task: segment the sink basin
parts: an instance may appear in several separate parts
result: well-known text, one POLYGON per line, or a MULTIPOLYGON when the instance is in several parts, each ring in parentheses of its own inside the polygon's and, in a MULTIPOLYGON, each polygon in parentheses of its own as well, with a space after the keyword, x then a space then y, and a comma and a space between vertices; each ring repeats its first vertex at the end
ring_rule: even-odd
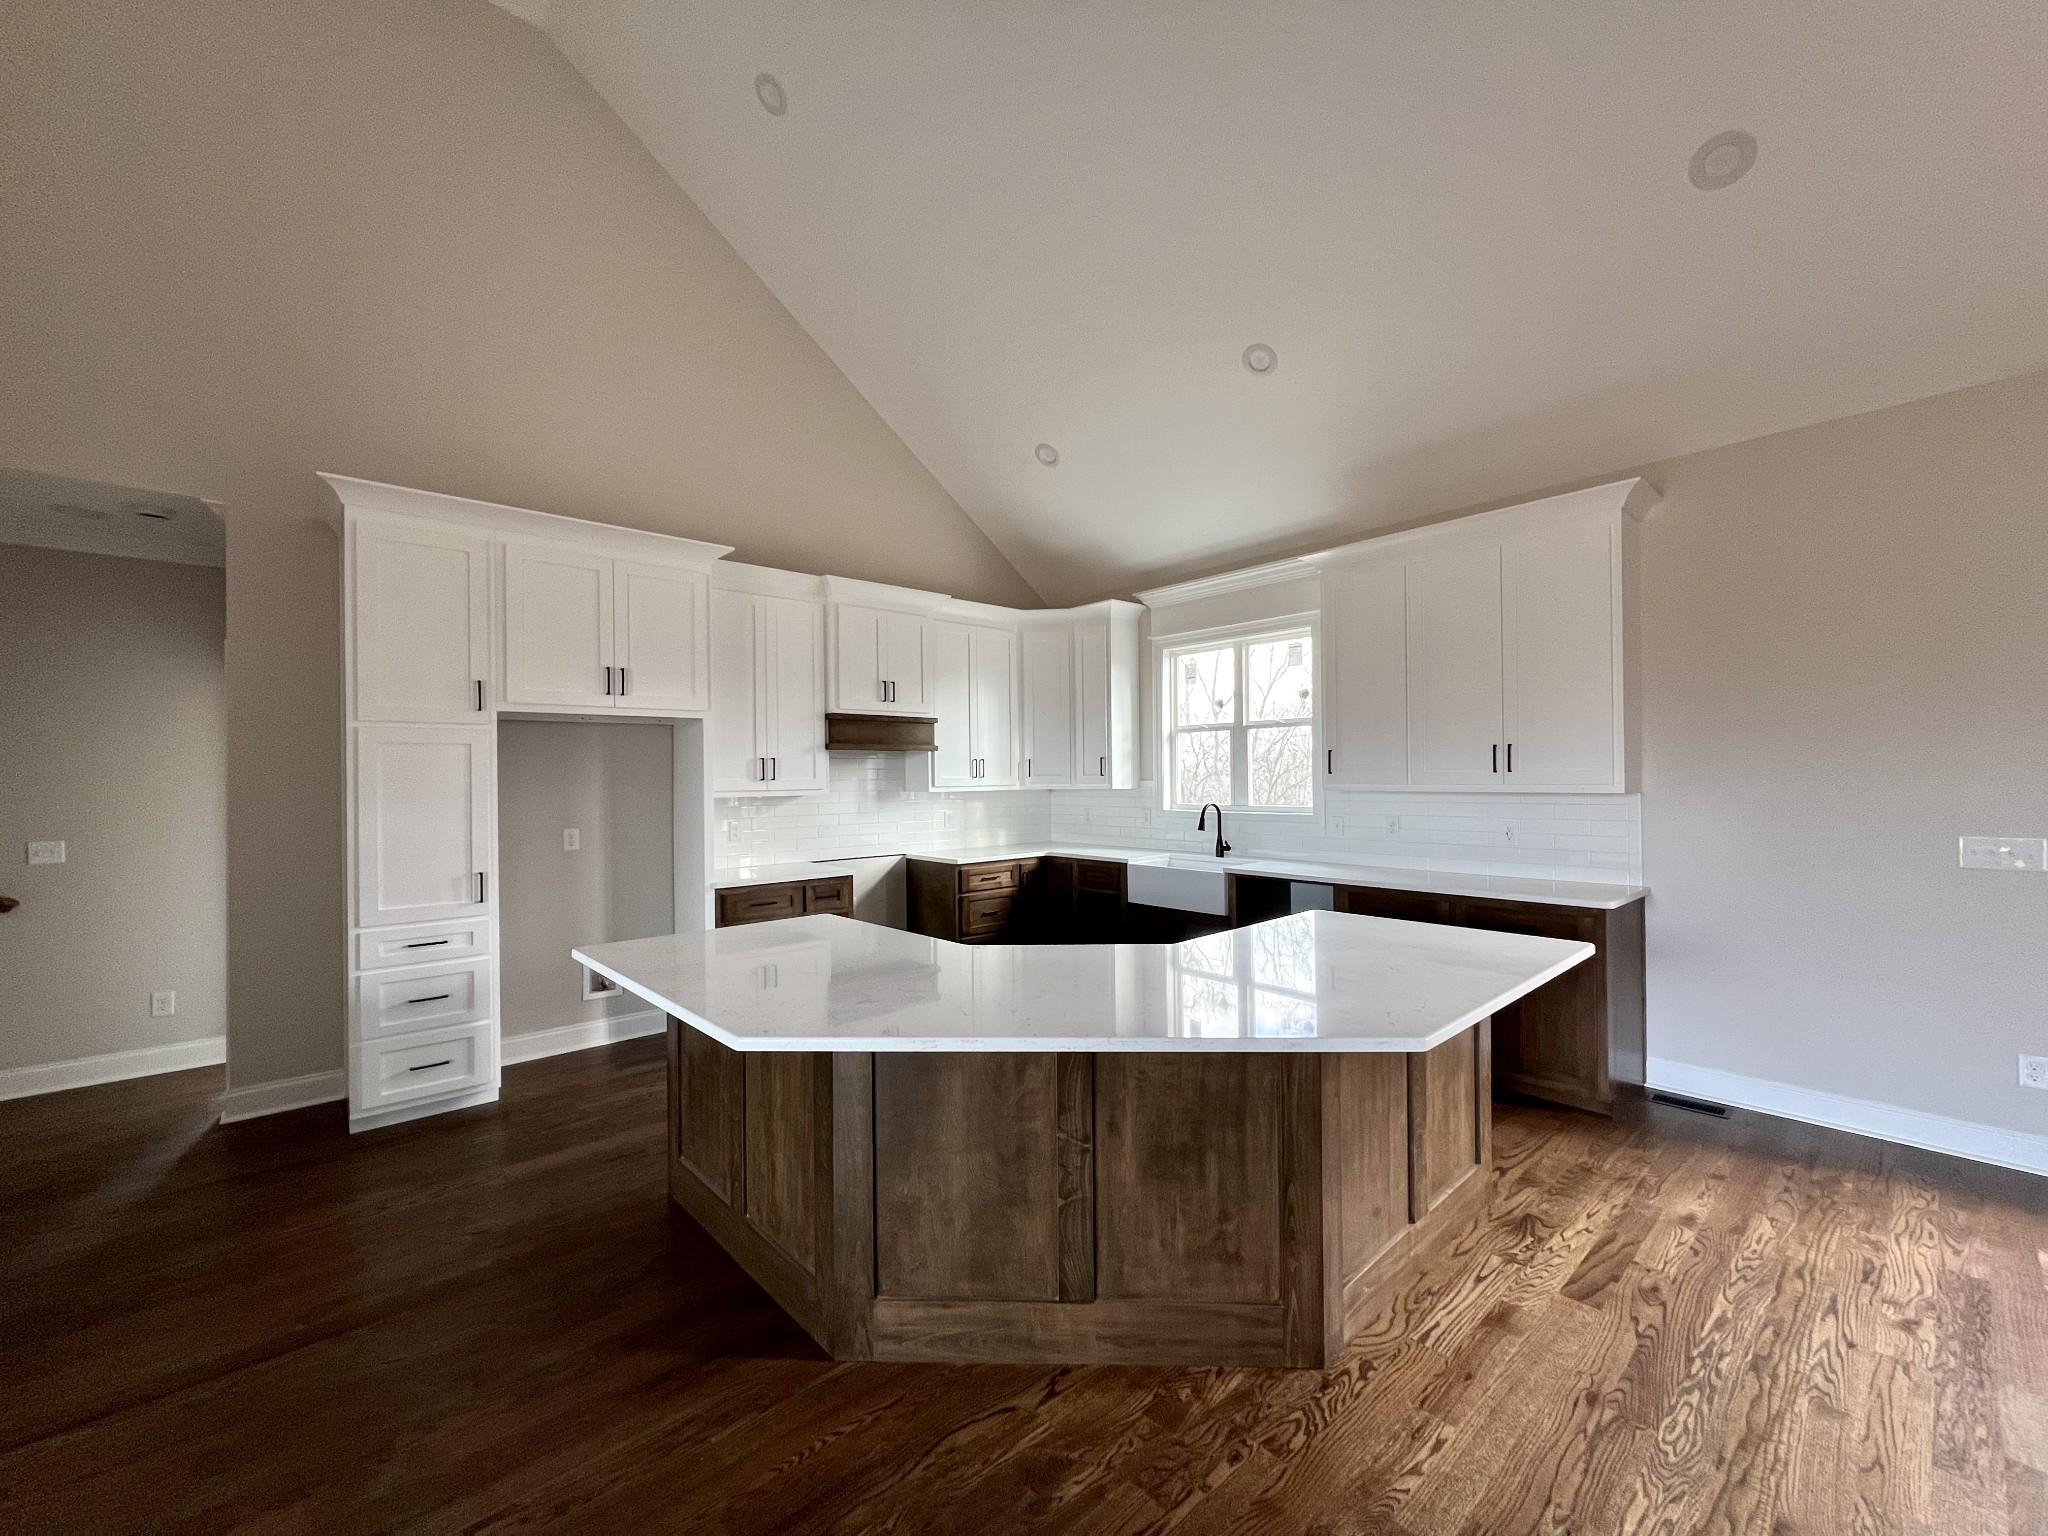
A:
POLYGON ((1157 862, 1132 862, 1128 865, 1126 897, 1130 903, 1215 916, 1228 915, 1228 871, 1221 861, 1177 857, 1157 862))

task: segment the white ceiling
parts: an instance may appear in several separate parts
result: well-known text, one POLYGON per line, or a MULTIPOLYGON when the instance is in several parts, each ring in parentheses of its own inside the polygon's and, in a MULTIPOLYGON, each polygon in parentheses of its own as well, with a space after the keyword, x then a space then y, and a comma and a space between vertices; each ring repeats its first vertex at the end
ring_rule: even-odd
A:
POLYGON ((543 20, 552 37, 964 508, 1047 599, 1064 602, 2048 365, 2048 7, 2035 0, 1709 0, 1175 0, 859 0, 549 0, 543 20), (1702 194, 1686 178, 1694 148, 1730 126, 1758 136, 1758 166, 1734 188, 1702 194), (767 70, 786 88, 787 116, 763 112, 752 83, 767 70), (1239 360, 1253 340, 1278 348, 1279 370, 1258 379, 1239 360), (1057 469, 1034 462, 1040 440, 1058 446, 1057 469))
POLYGON ((221 567, 225 561, 225 530, 216 508, 200 499, 10 468, 0 468, 0 545, 23 545, 175 563, 221 567))

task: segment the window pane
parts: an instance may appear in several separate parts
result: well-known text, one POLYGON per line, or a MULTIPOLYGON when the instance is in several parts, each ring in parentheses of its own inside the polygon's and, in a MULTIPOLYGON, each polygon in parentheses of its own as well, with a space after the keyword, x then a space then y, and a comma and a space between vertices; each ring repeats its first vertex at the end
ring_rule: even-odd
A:
POLYGON ((1313 661, 1310 638, 1304 635, 1282 640, 1256 642, 1247 646, 1247 719, 1289 720, 1310 718, 1313 714, 1313 661))
POLYGON ((1185 653, 1177 657, 1175 663, 1177 710, 1175 724, 1181 726, 1229 723, 1235 719, 1235 651, 1228 647, 1215 650, 1185 653))
POLYGON ((1254 1035, 1262 1038, 1285 1037, 1314 1037, 1317 1033, 1318 1016, 1315 1006, 1308 1000, 1273 992, 1255 991, 1253 1004, 1254 1014, 1254 1035))
POLYGON ((1248 732, 1249 785, 1250 805, 1260 807, 1307 807, 1311 805, 1311 728, 1306 725, 1254 728, 1248 732))
POLYGON ((1311 993, 1315 986, 1313 928, 1288 924, 1265 924, 1251 929, 1254 967, 1253 978, 1257 984, 1311 993))
POLYGON ((1185 1037, 1230 1037, 1240 1033, 1238 1015, 1238 991, 1234 985, 1192 974, 1183 974, 1180 978, 1179 996, 1181 1017, 1179 1033, 1185 1037))
POLYGON ((1175 800, 1181 806, 1195 806, 1210 802, 1230 804, 1232 786, 1230 742, 1232 734, 1227 730, 1203 730, 1179 733, 1175 738, 1175 800))

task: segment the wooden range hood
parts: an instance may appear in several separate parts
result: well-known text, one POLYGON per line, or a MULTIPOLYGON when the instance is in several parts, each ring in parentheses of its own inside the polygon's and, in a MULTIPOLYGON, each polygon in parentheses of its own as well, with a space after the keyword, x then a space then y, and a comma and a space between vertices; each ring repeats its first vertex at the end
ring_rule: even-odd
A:
POLYGON ((878 752, 932 752, 936 751, 935 718, 827 712, 827 750, 878 752))

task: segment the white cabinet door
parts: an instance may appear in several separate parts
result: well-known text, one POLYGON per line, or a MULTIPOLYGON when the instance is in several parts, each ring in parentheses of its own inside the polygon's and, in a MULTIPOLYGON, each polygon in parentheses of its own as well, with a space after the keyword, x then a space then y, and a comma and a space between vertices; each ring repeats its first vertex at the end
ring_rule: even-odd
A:
POLYGON ((1347 785, 1400 785, 1408 783, 1408 718, 1405 568, 1397 558, 1332 565, 1322 571, 1321 626, 1327 703, 1322 711, 1327 752, 1325 768, 1328 782, 1347 785))
POLYGON ((851 713, 885 713, 889 706, 883 675, 883 611, 854 604, 837 604, 833 612, 834 642, 834 698, 837 709, 851 713))
POLYGON ((762 652, 759 663, 764 681, 761 704, 765 750, 771 761, 771 787, 785 792, 823 790, 830 782, 829 758, 825 745, 825 687, 822 607, 817 603, 796 598, 766 597, 756 599, 761 615, 762 652))
POLYGON ((1417 785, 1498 786, 1502 781, 1498 758, 1502 740, 1500 546, 1485 542, 1416 555, 1408 561, 1406 576, 1407 672, 1409 701, 1409 781, 1417 785))
POLYGON ((1510 538, 1502 546, 1504 713, 1503 775, 1509 785, 1534 789, 1622 788, 1623 776, 1620 750, 1619 683, 1615 626, 1615 540, 1620 536, 1607 519, 1589 519, 1510 538))
POLYGON ((505 548, 506 703, 606 708, 612 707, 616 665, 612 558, 551 546, 508 543, 505 548))
POLYGON ((1075 783, 1095 787, 1106 787, 1109 782, 1109 753, 1111 749, 1111 665, 1109 624, 1106 618, 1090 616, 1075 621, 1074 659, 1078 718, 1075 783))
POLYGON ((1024 784, 1034 787, 1068 786, 1074 782, 1074 724, 1077 710, 1073 690, 1074 630, 1072 624, 1027 624, 1021 635, 1024 739, 1024 784))
POLYGON ((615 695, 615 707, 643 710, 700 711, 706 708, 708 688, 707 638, 708 574, 695 568, 623 560, 615 562, 612 576, 616 615, 615 660, 618 668, 615 695))
POLYGON ((931 626, 931 640, 936 749, 931 760, 931 783, 934 788, 971 788, 977 783, 974 719, 975 683, 975 631, 967 625, 937 622, 931 626))
POLYGON ((917 615, 885 611, 881 631, 881 655, 884 677, 891 683, 891 704, 905 713, 930 714, 932 707, 926 641, 926 621, 917 615))
POLYGON ((757 792, 766 775, 759 649, 761 644, 759 599, 743 593, 719 590, 710 593, 710 708, 706 727, 713 794, 745 794, 757 792))
POLYGON ((1016 742, 1017 668, 1015 636, 1006 629, 986 627, 975 630, 973 653, 973 752, 977 762, 977 783, 982 787, 1013 787, 1018 783, 1016 742))
POLYGON ((490 728, 386 725, 357 727, 355 791, 357 868, 356 921, 363 928, 482 914, 495 898, 495 851, 491 825, 495 734, 490 728))
POLYGON ((354 718, 365 721, 472 722, 486 710, 490 676, 489 569, 491 544, 488 538, 428 523, 363 522, 353 526, 353 590, 354 718))

